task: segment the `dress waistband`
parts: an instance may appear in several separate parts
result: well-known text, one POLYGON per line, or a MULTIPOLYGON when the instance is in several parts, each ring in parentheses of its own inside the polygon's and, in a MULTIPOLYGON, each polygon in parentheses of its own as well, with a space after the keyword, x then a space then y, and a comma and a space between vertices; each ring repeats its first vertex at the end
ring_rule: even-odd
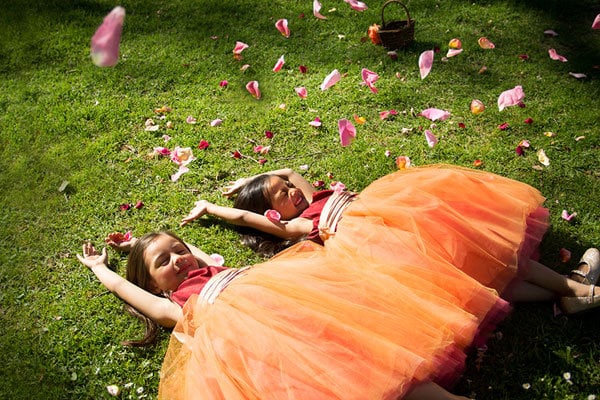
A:
POLYGON ((202 289, 197 302, 205 302, 212 305, 219 295, 236 277, 245 275, 250 267, 250 266, 240 268, 234 268, 223 270, 212 277, 205 285, 202 289))
POLYGON ((353 192, 344 191, 342 192, 334 192, 329 198, 325 204, 321 213, 318 226, 320 238, 325 241, 334 235, 339 221, 342 217, 342 213, 349 204, 356 199, 357 194, 353 192))

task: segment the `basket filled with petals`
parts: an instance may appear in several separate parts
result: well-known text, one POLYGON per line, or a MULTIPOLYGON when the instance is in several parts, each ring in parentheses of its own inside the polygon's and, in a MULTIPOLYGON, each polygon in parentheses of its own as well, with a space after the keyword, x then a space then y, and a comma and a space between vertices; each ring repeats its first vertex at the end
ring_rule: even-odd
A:
MULTIPOLYGON (((414 31, 415 21, 411 18, 407 7, 401 2, 397 0, 387 0, 382 7, 381 16, 382 22, 380 27, 376 30, 377 36, 381 44, 388 50, 395 50, 407 47, 414 41, 414 31), (385 16, 386 8, 393 3, 397 3, 403 8, 406 14, 406 20, 392 20, 386 23, 385 16)), ((373 38, 374 34, 371 32, 375 30, 373 25, 369 30, 369 35, 374 43, 376 42, 373 38)))

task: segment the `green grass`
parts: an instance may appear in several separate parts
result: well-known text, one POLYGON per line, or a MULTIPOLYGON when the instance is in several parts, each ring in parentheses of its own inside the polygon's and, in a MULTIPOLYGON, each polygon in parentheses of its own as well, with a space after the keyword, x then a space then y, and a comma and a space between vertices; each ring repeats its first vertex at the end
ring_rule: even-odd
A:
MULTIPOLYGON (((235 231, 212 219, 180 229, 177 223, 199 196, 226 205, 218 190, 230 180, 273 168, 308 166, 307 179, 328 181, 327 172, 357 191, 373 180, 395 170, 394 157, 407 154, 415 165, 443 162, 471 167, 475 158, 483 161, 482 169, 527 182, 541 190, 547 198, 553 225, 543 245, 543 262, 565 273, 588 246, 600 246, 600 134, 600 84, 600 32, 589 29, 600 8, 594 1, 408 1, 416 26, 416 43, 392 60, 383 49, 365 41, 367 26, 380 21, 381 1, 368 1, 369 10, 358 14, 341 1, 322 1, 326 21, 313 18, 310 1, 123 1, 127 11, 118 66, 106 69, 94 67, 89 58, 89 41, 96 27, 115 4, 107 1, 50 0, 37 3, 15 0, 0 13, 0 206, 0 302, 1 398, 109 398, 105 386, 117 383, 122 389, 121 398, 156 397, 159 370, 169 335, 164 331, 157 346, 147 349, 125 349, 119 342, 140 335, 142 327, 122 311, 121 302, 107 292, 74 257, 84 239, 100 242, 109 231, 172 229, 206 251, 222 253, 228 265, 241 266, 259 259, 239 244, 235 231), (192 170, 175 183, 168 178, 177 168, 167 159, 147 156, 167 132, 173 138, 166 145, 194 147, 192 170), (453 114, 432 129, 441 142, 429 149, 421 133, 431 122, 415 114, 428 107, 444 108, 453 114), (352 146, 340 148, 337 136, 338 118, 366 117, 352 146), (499 113, 495 103, 500 92, 522 84, 527 108, 512 107, 499 113), (416 63, 420 52, 439 46, 431 74, 421 81, 416 63), (232 159, 234 149, 254 158, 254 144, 273 146, 263 167, 250 158, 232 159), (380 75, 377 95, 360 85, 360 70, 367 67, 380 75), (345 76, 337 85, 322 93, 319 87, 324 77, 336 68, 345 76), (451 37, 461 38, 465 52, 441 62, 451 37), (168 132, 153 110, 164 105, 174 110, 166 116, 175 126, 168 132), (245 83, 257 79, 264 97, 258 101, 247 95, 245 83), (288 18, 292 36, 287 40, 273 26, 278 18, 288 18), (249 44, 242 61, 233 60, 232 50, 237 39, 249 44), (471 115, 468 104, 476 97, 488 106, 483 114, 471 115), (574 260, 567 266, 557 260, 560 246, 572 250, 574 260), (485 35, 498 46, 493 50, 481 50, 475 42, 485 35), (162 126, 158 132, 144 132, 144 120, 152 117, 162 126), (522 158, 513 151, 522 138, 533 145, 522 158), (566 64, 551 60, 546 52, 552 47, 570 60, 566 64), (542 147, 549 156, 550 167, 541 167, 535 154, 542 147), (560 219, 562 209, 579 213, 572 224, 560 219), (120 203, 144 202, 144 208, 120 211, 120 203), (399 115, 381 122, 378 111, 396 109, 399 115), (278 74, 270 70, 283 53, 287 63, 278 74), (296 85, 308 88, 308 98, 302 101, 294 92, 296 85), (319 130, 308 125, 317 115, 324 123, 319 130), (207 151, 195 149, 201 139, 211 142, 207 151), (215 117, 225 120, 219 128, 207 125, 215 117), (569 72, 586 73, 585 81, 569 77, 569 72), (553 28, 560 36, 549 39, 542 32, 553 28), (184 122, 189 114, 199 119, 195 126, 184 122), (505 121, 511 126, 503 132, 496 127, 505 121), (271 141, 263 136, 266 129, 275 133, 271 141), (298 65, 307 65, 308 73, 300 74, 298 65), (230 81, 227 88, 218 87, 223 79, 230 81)), ((481 399, 587 399, 590 394, 600 395, 600 320, 597 312, 581 317, 554 317, 550 304, 518 306, 479 360, 474 352, 455 391, 481 399), (571 373, 570 384, 562 374, 571 373)), ((123 270, 124 258, 111 254, 114 267, 123 270)), ((401 14, 389 6, 390 17, 401 14)))

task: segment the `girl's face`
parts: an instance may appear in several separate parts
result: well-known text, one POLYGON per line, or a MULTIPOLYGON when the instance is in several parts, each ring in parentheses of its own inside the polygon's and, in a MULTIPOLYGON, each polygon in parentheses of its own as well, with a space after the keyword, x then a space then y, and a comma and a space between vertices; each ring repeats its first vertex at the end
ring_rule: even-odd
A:
POLYGON ((163 291, 173 291, 177 289, 182 282, 186 279, 188 272, 199 268, 199 264, 197 260, 184 244, 174 238, 167 235, 160 235, 149 244, 144 253, 143 259, 151 279, 152 291, 156 293, 163 291))
POLYGON ((309 205, 309 204, 302 191, 294 186, 291 182, 285 180, 278 176, 272 176, 269 180, 269 199, 273 209, 279 212, 282 219, 287 221, 299 216, 309 205))

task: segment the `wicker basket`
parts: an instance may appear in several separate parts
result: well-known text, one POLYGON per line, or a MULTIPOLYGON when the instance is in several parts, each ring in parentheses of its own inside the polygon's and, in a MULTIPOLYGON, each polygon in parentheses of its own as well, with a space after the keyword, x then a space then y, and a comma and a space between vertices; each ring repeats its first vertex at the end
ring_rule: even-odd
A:
POLYGON ((414 27, 415 21, 411 19, 408 9, 404 4, 397 0, 389 0, 384 3, 381 10, 382 20, 381 28, 377 31, 382 44, 387 50, 395 50, 409 46, 414 40, 414 27), (407 18, 406 20, 396 20, 386 23, 385 21, 384 12, 387 6, 392 3, 397 3, 404 8, 407 18))

